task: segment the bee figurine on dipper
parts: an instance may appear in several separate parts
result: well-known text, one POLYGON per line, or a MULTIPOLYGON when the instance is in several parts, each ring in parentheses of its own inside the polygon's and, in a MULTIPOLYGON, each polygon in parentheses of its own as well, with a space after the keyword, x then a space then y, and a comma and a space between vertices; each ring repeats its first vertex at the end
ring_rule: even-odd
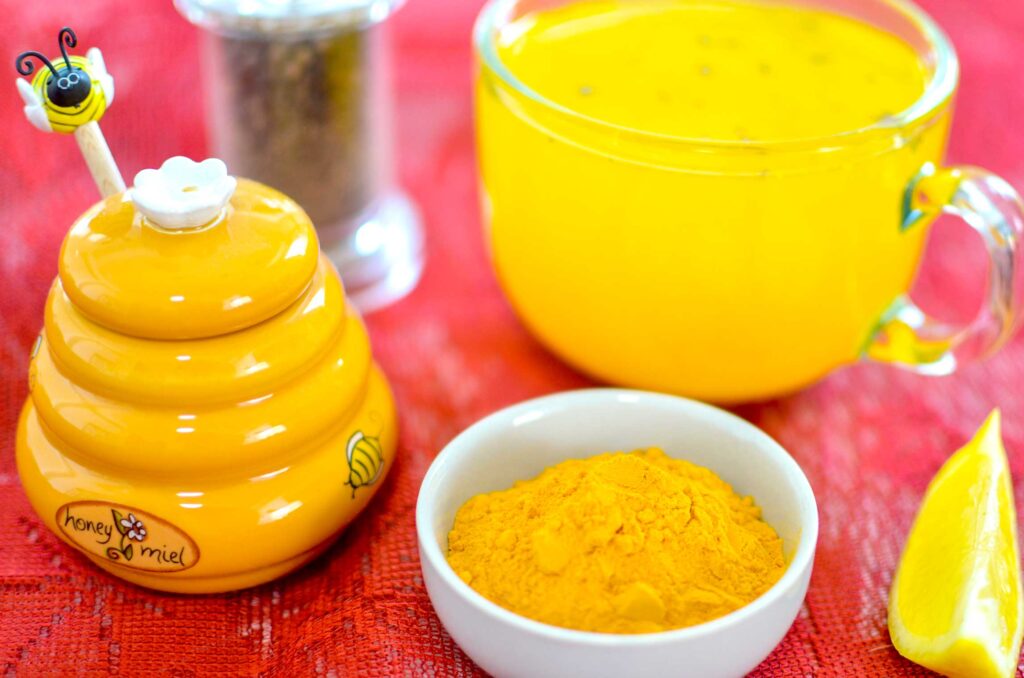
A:
POLYGON ((124 191, 125 185, 97 123, 114 99, 114 80, 107 71, 101 52, 96 48, 88 49, 87 56, 69 55, 68 49, 77 46, 77 37, 71 27, 63 27, 57 35, 61 56, 51 61, 43 54, 34 50, 21 53, 16 60, 16 67, 19 74, 27 76, 36 71, 32 58, 38 59, 45 67, 39 70, 31 83, 17 79, 18 90, 25 104, 24 111, 29 122, 41 131, 74 134, 95 180, 104 196, 112 195, 124 191))

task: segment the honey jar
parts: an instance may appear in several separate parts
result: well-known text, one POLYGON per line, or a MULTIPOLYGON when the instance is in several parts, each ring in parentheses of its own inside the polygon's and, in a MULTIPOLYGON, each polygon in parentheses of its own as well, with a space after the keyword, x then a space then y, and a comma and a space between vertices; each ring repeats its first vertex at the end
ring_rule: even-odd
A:
POLYGON ((74 222, 60 250, 59 272, 46 301, 44 329, 35 344, 29 372, 30 392, 17 431, 17 467, 30 502, 48 528, 107 572, 144 587, 183 593, 219 592, 256 585, 293 570, 321 553, 373 496, 393 463, 397 436, 394 406, 387 382, 373 360, 364 323, 347 299, 337 272, 320 251, 313 225, 298 203, 258 182, 230 177, 221 161, 172 158, 159 169, 140 172, 133 187, 103 199, 74 222))

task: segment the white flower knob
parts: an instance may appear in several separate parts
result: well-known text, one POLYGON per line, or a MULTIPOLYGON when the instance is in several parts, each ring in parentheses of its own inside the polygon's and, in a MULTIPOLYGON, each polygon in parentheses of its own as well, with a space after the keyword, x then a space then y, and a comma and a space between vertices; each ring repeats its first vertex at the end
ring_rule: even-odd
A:
POLYGON ((221 160, 212 158, 197 163, 186 157, 177 156, 167 159, 158 170, 144 169, 135 176, 131 197, 137 207, 149 221, 163 229, 179 230, 199 227, 215 219, 226 206, 236 187, 236 179, 227 174, 226 166, 221 160))

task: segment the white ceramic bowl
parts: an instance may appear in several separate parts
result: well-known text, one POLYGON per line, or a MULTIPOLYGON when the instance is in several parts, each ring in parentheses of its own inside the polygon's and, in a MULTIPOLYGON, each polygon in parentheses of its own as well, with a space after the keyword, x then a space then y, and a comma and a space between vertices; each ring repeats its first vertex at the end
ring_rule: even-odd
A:
POLYGON ((437 614, 457 644, 485 670, 497 676, 551 677, 574 676, 691 676, 703 678, 742 676, 763 661, 789 630, 806 595, 818 533, 817 507, 810 485, 798 465, 774 440, 746 421, 712 406, 672 396, 617 389, 593 389, 560 394, 522 403, 487 417, 460 434, 435 459, 422 484, 416 508, 417 533, 425 584, 437 614), (532 478, 548 467, 569 458, 583 458, 607 451, 653 447, 662 447, 666 453, 712 469, 742 495, 751 495, 763 509, 764 518, 782 537, 789 566, 782 578, 760 598, 727 616, 697 626, 654 634, 623 635, 582 632, 555 627, 518 616, 484 599, 460 579, 446 562, 447 536, 458 508, 474 494, 509 488, 516 480, 532 478))

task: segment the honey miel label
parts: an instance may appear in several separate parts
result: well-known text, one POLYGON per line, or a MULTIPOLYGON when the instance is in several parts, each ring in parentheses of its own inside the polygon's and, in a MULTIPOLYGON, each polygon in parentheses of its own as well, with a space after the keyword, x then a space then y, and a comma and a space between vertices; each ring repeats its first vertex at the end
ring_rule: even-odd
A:
POLYGON ((80 501, 63 505, 56 511, 57 526, 72 543, 88 553, 129 568, 150 572, 173 572, 185 570, 195 565, 199 558, 199 550, 194 540, 178 527, 156 516, 136 508, 96 501, 80 501))

